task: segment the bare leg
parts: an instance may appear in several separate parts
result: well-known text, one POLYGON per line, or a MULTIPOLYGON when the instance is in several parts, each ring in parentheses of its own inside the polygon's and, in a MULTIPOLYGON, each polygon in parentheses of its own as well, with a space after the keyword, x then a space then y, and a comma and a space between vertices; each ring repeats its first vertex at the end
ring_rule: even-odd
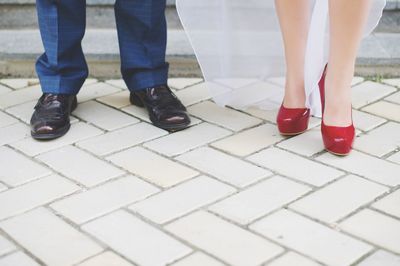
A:
POLYGON ((326 105, 324 117, 325 124, 336 126, 347 126, 352 123, 351 116, 351 83, 354 73, 355 62, 357 53, 362 37, 362 35, 370 7, 370 0, 329 0, 330 24, 330 51, 327 76, 326 81, 326 105))
POLYGON ((283 105, 288 108, 305 108, 305 102, 304 75, 305 53, 309 28, 310 16, 309 0, 275 0, 276 6, 284 41, 287 70, 286 78, 285 95, 283 105))

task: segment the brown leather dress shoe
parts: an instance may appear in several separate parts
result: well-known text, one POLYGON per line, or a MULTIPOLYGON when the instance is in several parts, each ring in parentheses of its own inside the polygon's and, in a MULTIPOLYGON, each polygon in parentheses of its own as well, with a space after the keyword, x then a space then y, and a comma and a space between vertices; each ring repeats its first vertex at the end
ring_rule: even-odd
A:
POLYGON ((133 105, 147 108, 150 119, 155 126, 172 132, 181 130, 186 128, 192 123, 185 107, 167 85, 146 89, 139 91, 130 93, 130 100, 133 105))
POLYGON ((57 94, 44 93, 39 100, 35 107, 35 110, 30 121, 31 127, 31 134, 33 138, 40 140, 51 140, 62 136, 66 134, 70 127, 70 119, 69 117, 71 113, 77 106, 77 99, 75 95, 57 94))

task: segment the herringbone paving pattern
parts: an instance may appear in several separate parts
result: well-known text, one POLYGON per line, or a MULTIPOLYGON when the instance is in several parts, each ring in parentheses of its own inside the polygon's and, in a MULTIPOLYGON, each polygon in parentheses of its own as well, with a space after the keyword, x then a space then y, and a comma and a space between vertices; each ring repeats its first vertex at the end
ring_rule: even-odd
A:
POLYGON ((218 107, 210 99, 201 79, 174 78, 170 80, 170 85, 188 108, 193 117, 193 125, 187 130, 172 134, 152 126, 144 110, 130 105, 128 99, 129 94, 121 80, 98 81, 88 79, 79 96, 80 105, 73 115, 71 132, 63 138, 49 142, 36 142, 29 135, 29 119, 37 99, 41 94, 37 79, 0 79, 0 266, 63 265, 97 266, 152 265, 194 266, 235 265, 242 266, 271 265, 276 266, 329 265, 400 266, 400 79, 369 81, 359 78, 354 79, 354 117, 358 132, 355 150, 348 158, 338 158, 325 152, 322 145, 318 119, 312 118, 310 130, 298 137, 284 138, 279 135, 274 122, 276 111, 264 111, 253 108, 246 111, 218 107))

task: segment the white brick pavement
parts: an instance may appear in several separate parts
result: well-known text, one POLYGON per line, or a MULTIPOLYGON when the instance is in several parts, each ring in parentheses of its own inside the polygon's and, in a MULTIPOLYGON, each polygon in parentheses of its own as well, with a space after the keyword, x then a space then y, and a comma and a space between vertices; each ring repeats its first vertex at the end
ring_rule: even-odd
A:
POLYGON ((193 126, 187 130, 172 134, 151 125, 144 110, 130 105, 127 98, 129 94, 121 80, 98 81, 93 79, 87 81, 79 96, 80 107, 73 114, 71 131, 62 139, 44 143, 30 139, 28 122, 35 102, 40 93, 38 81, 34 79, 0 79, 0 266, 61 265, 98 266, 155 265, 195 266, 232 265, 244 266, 259 265, 285 266, 322 265, 400 266, 400 79, 383 80, 379 83, 356 78, 354 84, 354 117, 359 133, 354 152, 347 158, 338 158, 323 151, 318 120, 313 117, 310 130, 299 136, 285 139, 278 134, 274 122, 276 111, 264 111, 253 108, 245 111, 217 107, 211 100, 201 79, 174 78, 169 81, 193 115, 193 126))

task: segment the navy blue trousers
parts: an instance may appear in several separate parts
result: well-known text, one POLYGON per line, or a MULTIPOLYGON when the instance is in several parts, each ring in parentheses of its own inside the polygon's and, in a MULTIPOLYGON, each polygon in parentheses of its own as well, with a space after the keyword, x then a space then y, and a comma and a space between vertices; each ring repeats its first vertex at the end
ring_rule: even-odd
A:
MULTIPOLYGON (((43 92, 50 93, 77 94, 88 75, 88 68, 81 46, 81 42, 85 32, 86 10, 86 0, 36 0, 40 31, 45 51, 38 59, 36 65, 36 70, 40 80, 43 92)), ((165 14, 166 0, 116 0, 115 11, 121 59, 121 70, 123 78, 130 90, 138 90, 159 85, 167 84, 168 70, 168 64, 165 60, 167 34, 165 14)))

